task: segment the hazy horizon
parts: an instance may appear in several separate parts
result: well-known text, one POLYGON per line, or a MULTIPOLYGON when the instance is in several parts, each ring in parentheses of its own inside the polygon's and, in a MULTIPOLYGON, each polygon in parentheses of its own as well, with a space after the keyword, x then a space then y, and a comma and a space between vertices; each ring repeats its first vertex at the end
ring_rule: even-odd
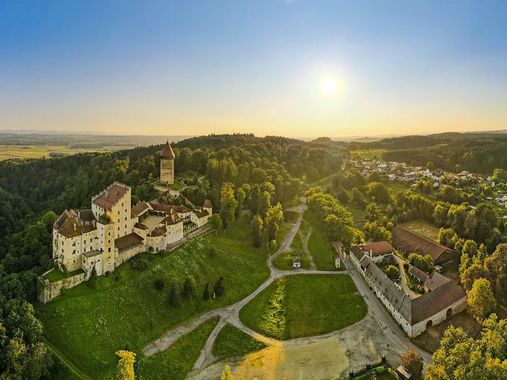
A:
POLYGON ((324 136, 335 138, 394 136, 446 132, 491 131, 505 129, 507 124, 507 48, 504 41, 507 36, 507 4, 500 1, 481 2, 475 1, 437 2, 367 1, 363 2, 274 0, 267 2, 244 1, 186 2, 71 2, 57 1, 44 3, 32 1, 0 4, 0 123, 2 129, 121 135, 166 135, 188 136, 227 133, 254 133, 258 135, 281 135, 308 139, 324 136))

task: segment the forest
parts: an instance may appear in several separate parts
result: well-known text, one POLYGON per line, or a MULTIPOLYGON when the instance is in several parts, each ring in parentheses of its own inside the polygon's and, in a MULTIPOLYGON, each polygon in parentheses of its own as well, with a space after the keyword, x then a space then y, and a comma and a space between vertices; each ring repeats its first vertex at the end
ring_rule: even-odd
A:
MULTIPOLYGON (((43 327, 36 318, 31 302, 35 301, 37 276, 52 267, 51 248, 51 230, 57 215, 67 208, 90 208, 90 198, 114 181, 120 181, 132 187, 132 203, 157 197, 153 186, 159 175, 159 153, 162 144, 109 153, 89 153, 50 159, 7 160, 0 163, 0 372, 8 374, 9 378, 37 379, 49 376, 54 360, 42 340, 43 327)), ((288 202, 303 189, 304 185, 336 172, 342 165, 346 151, 336 147, 277 137, 260 138, 249 134, 213 135, 188 139, 174 144, 176 177, 185 177, 190 183, 201 185, 187 188, 186 196, 197 203, 209 197, 216 206, 222 205, 220 212, 224 221, 228 221, 228 203, 234 204, 232 187, 237 188, 236 197, 248 203, 247 207, 263 215, 267 207, 288 202)), ((273 238, 269 220, 276 218, 268 212, 265 218, 269 239, 273 238)), ((273 214, 281 209, 273 207, 273 214)))
POLYGON ((408 136, 384 139, 376 142, 363 143, 353 142, 348 145, 349 150, 374 149, 383 149, 382 158, 387 161, 397 161, 419 166, 429 166, 446 170, 459 172, 463 170, 484 174, 489 174, 496 168, 507 168, 507 135, 503 133, 443 133, 426 136, 408 136))

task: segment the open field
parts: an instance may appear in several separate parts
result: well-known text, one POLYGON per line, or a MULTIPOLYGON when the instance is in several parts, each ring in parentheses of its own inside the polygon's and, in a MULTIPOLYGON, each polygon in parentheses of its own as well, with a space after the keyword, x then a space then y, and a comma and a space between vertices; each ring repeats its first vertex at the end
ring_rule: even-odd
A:
POLYGON ((267 336, 279 339, 286 339, 323 334, 340 329, 360 320, 366 315, 367 309, 365 302, 359 294, 351 278, 347 275, 296 275, 279 278, 243 308, 240 312, 240 317, 243 323, 254 330, 267 336))
POLYGON ((310 212, 306 212, 304 217, 307 222, 313 226, 313 232, 309 239, 308 248, 318 270, 336 270, 334 259, 335 261, 336 252, 329 241, 325 234, 321 229, 320 223, 316 219, 310 212))
POLYGON ((432 225, 425 221, 421 220, 414 220, 402 224, 403 227, 414 232, 426 237, 427 238, 436 241, 439 230, 438 228, 432 225))
POLYGON ((264 343, 257 340, 233 326, 229 324, 226 324, 216 338, 212 351, 214 356, 218 359, 222 359, 241 356, 261 350, 267 347, 264 343))
POLYGON ((199 356, 200 352, 209 336, 218 322, 218 316, 207 321, 192 331, 178 339, 169 349, 165 351, 144 359, 140 372, 144 379, 165 380, 165 379, 178 380, 184 380, 191 369, 195 361, 199 356))
MULTIPOLYGON (((146 344, 162 335, 167 330, 206 311, 236 302, 249 294, 267 278, 269 273, 266 265, 267 249, 263 248, 256 249, 251 246, 247 217, 243 217, 225 233, 211 233, 188 243, 173 252, 156 255, 143 254, 139 256, 147 264, 144 270, 135 270, 129 262, 121 266, 113 274, 95 279, 95 288, 85 283, 67 291, 55 300, 45 305, 37 305, 36 310, 45 327, 45 335, 49 342, 68 357, 78 369, 95 379, 106 378, 113 373, 116 363, 115 351, 128 345, 138 354, 146 344), (196 285, 196 296, 184 301, 179 309, 171 308, 167 301, 170 285, 173 280, 181 287, 185 277, 192 277, 196 285), (225 296, 217 300, 202 301, 202 293, 206 282, 212 288, 215 281, 223 275, 225 282, 225 296), (164 289, 158 291, 154 286, 155 279, 162 279, 165 283, 164 289)), ((287 226, 283 225, 281 230, 286 232, 287 226)))
POLYGON ((13 159, 42 158, 44 157, 70 155, 79 153, 94 152, 108 152, 117 150, 130 149, 134 146, 106 146, 83 148, 76 148, 69 146, 47 145, 0 145, 0 160, 13 159))

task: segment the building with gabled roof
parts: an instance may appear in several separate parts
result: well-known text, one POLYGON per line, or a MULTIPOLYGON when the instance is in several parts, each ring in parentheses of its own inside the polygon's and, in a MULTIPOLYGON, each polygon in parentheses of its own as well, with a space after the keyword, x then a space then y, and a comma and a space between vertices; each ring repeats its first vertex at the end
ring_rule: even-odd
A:
POLYGON ((441 322, 466 308, 466 293, 461 287, 441 274, 435 272, 431 277, 416 270, 409 272, 421 280, 425 280, 425 285, 429 292, 417 297, 413 298, 402 289, 397 283, 393 282, 359 246, 352 246, 350 253, 351 261, 359 271, 374 293, 409 337, 414 337, 422 333, 428 328, 441 322))
POLYGON ((406 253, 410 253, 415 252, 421 254, 426 254, 430 256, 435 264, 442 265, 451 262, 456 259, 455 251, 436 242, 401 226, 397 224, 392 231, 392 243, 395 248, 406 253))

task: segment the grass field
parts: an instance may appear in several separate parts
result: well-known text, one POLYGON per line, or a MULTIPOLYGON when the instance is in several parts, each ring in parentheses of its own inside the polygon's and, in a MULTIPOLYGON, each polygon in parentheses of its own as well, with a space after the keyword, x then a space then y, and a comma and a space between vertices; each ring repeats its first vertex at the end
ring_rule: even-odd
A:
MULTIPOLYGON (((266 261, 268 253, 265 248, 253 248, 251 244, 249 224, 247 217, 243 217, 227 231, 217 235, 213 232, 186 244, 174 252, 157 255, 142 254, 148 266, 142 271, 134 270, 127 262, 109 276, 97 278, 95 289, 86 283, 69 290, 48 304, 36 306, 37 314, 43 323, 47 339, 82 371, 95 379, 107 378, 114 370, 116 363, 115 351, 128 345, 137 353, 149 342, 159 337, 169 329, 208 310, 236 302, 250 293, 269 276, 266 261), (180 287, 187 276, 194 277, 197 293, 192 299, 184 301, 180 308, 174 309, 168 306, 168 289, 171 281, 176 281, 180 287), (209 282, 211 287, 221 275, 225 280, 225 296, 218 300, 202 301, 202 294, 205 283, 209 282), (163 279, 166 285, 161 292, 154 287, 155 279, 163 279), (208 247, 216 248, 214 254, 208 247)), ((287 231, 288 227, 283 225, 281 231, 287 231)), ((279 240, 284 235, 280 233, 279 240)))
POLYGON ((439 230, 438 228, 432 225, 425 221, 421 220, 412 220, 414 221, 407 222, 402 224, 403 227, 414 232, 426 237, 434 241, 437 241, 437 237, 439 230))
POLYGON ((382 159, 382 155, 385 151, 385 149, 365 149, 363 150, 359 150, 351 151, 351 157, 357 159, 382 159))
POLYGON ((308 244, 308 248, 318 270, 336 270, 334 259, 335 261, 336 252, 329 241, 327 237, 321 228, 320 223, 316 220, 315 216, 308 212, 305 212, 305 219, 313 228, 313 232, 310 237, 308 244))
POLYGON ((199 356, 200 352, 209 336, 218 322, 218 316, 205 322, 195 329, 180 338, 168 349, 151 357, 143 358, 143 362, 140 365, 140 373, 143 379, 164 380, 168 379, 175 380, 184 380, 199 356))
POLYGON ((0 160, 3 160, 16 158, 20 159, 49 157, 51 155, 69 155, 88 152, 107 152, 117 150, 134 148, 127 146, 105 146, 93 148, 74 148, 69 146, 23 145, 0 145, 0 160))
POLYGON ((249 353, 258 351, 268 346, 264 343, 257 340, 233 326, 227 323, 222 330, 221 330, 216 339, 212 351, 213 355, 218 359, 222 359, 234 357, 243 356, 249 353))
POLYGON ((349 275, 295 275, 280 278, 263 291, 240 311, 240 318, 245 325, 264 335, 279 339, 286 339, 323 334, 340 329, 360 320, 366 315, 367 309, 365 302, 360 295, 356 294, 357 290, 349 275))

